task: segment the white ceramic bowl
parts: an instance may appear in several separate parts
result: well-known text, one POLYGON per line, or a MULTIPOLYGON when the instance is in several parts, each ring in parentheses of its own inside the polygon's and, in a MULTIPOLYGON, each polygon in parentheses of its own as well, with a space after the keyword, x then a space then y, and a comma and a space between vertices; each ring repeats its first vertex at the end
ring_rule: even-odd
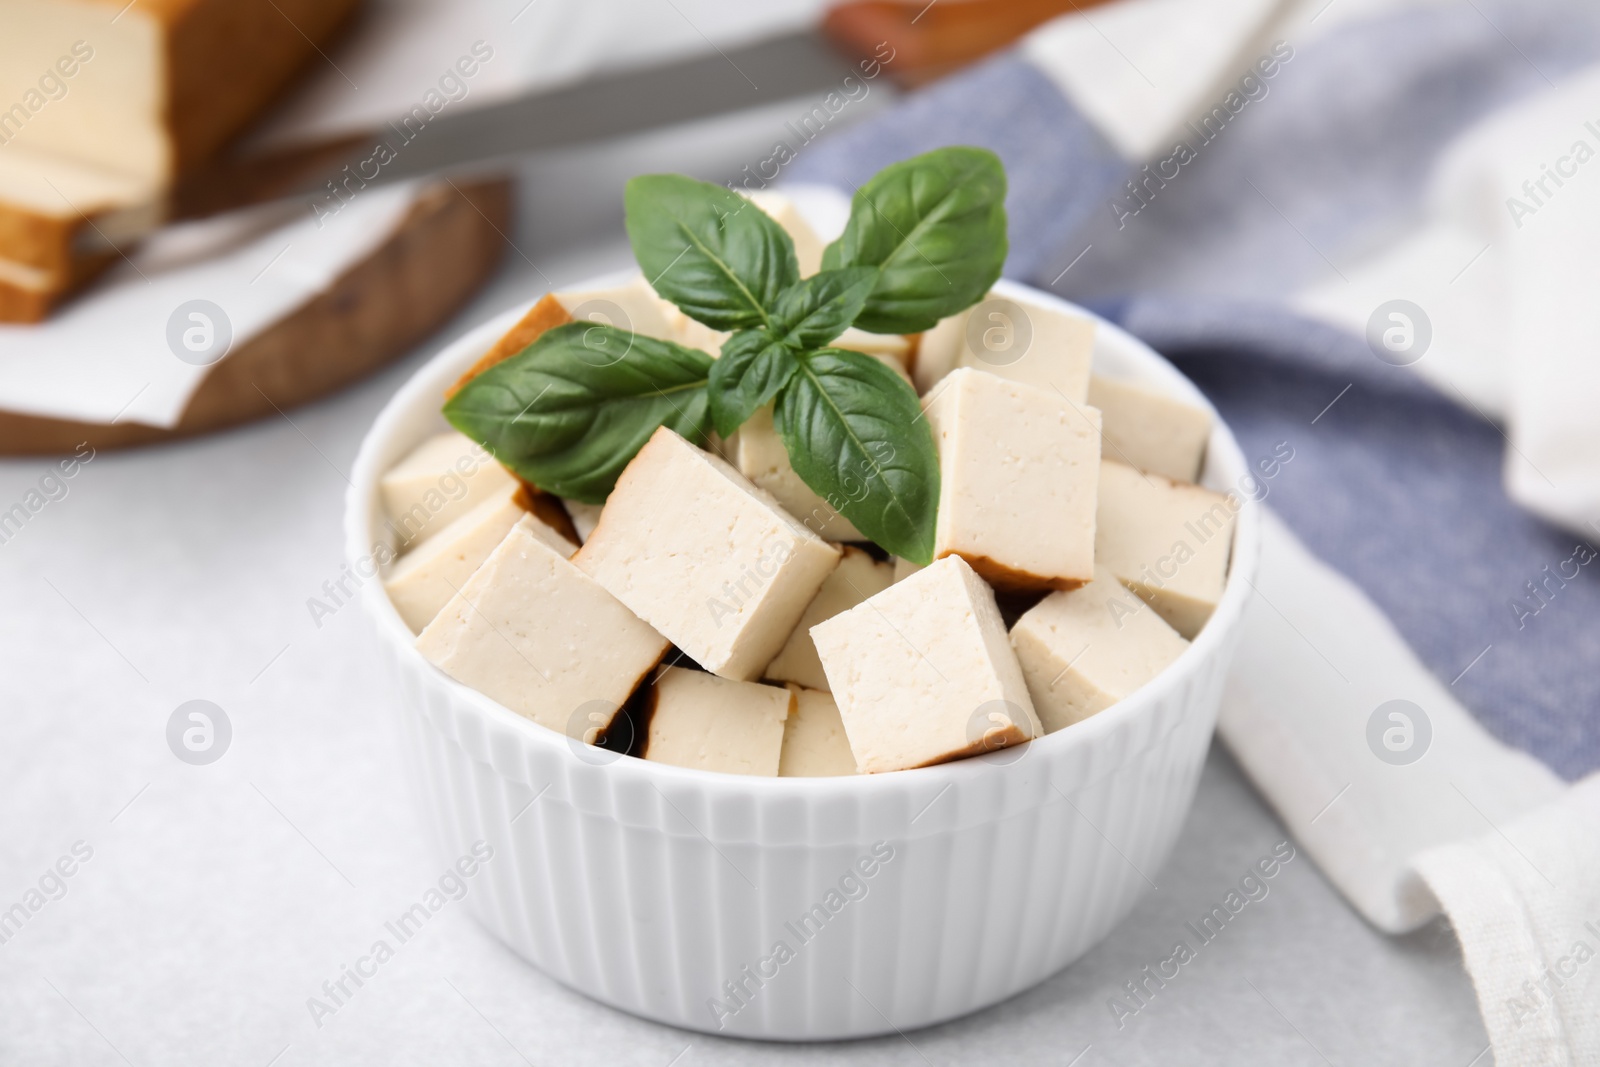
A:
MULTIPOLYGON (((914 771, 832 779, 769 779, 715 774, 618 757, 568 741, 447 677, 424 661, 377 580, 365 583, 362 596, 399 677, 402 699, 395 711, 410 769, 441 862, 452 862, 485 841, 495 853, 471 882, 466 903, 486 928, 550 976, 602 1002, 679 1027, 768 1039, 842 1039, 925 1026, 988 1006, 1032 986, 1082 955, 1129 913, 1161 866, 1184 821, 1205 756, 1257 556, 1258 508, 1248 500, 1238 516, 1230 577, 1220 606, 1189 649, 1153 682, 1098 716, 1019 748, 914 771)), ((504 314, 448 346, 409 381, 385 408, 361 448, 347 505, 346 540, 352 566, 368 558, 382 537, 377 478, 420 440, 447 427, 439 413, 443 390, 521 315, 504 314)), ((1102 321, 1094 355, 1099 372, 1143 381, 1204 406, 1200 393, 1162 358, 1122 330, 1102 321)), ((1211 439, 1204 484, 1234 490, 1249 470, 1220 420, 1211 439)), ((1045 294, 1002 282, 999 295, 1070 307, 1045 294)))

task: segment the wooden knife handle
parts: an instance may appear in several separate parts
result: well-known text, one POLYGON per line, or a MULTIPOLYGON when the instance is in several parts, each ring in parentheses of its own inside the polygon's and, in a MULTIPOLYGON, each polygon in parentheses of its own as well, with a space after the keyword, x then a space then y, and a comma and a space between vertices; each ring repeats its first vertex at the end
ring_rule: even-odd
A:
POLYGON ((1009 45, 1039 25, 1057 16, 1100 5, 1108 0, 933 0, 852 0, 829 9, 821 26, 828 38, 843 51, 853 56, 871 56, 883 41, 893 48, 895 58, 883 69, 900 84, 912 86, 934 80, 1009 45))

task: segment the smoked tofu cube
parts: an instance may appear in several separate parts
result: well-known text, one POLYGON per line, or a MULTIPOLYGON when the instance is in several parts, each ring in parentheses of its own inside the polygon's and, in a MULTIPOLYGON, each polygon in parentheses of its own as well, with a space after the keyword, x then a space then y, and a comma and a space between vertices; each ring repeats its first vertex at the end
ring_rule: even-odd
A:
POLYGON ((533 535, 568 558, 578 547, 528 511, 526 493, 519 485, 504 489, 462 515, 400 559, 385 578, 385 587, 398 613, 413 633, 419 633, 463 586, 518 522, 525 519, 533 535))
POLYGON ((934 557, 960 555, 998 590, 1070 589, 1093 577, 1096 500, 1100 458, 1099 413, 1070 404, 1055 393, 964 367, 953 372, 924 403, 938 449, 942 485, 935 530, 934 557))
POLYGON ((726 445, 728 460, 742 475, 776 499, 787 513, 823 539, 835 542, 867 540, 853 525, 808 486, 793 469, 785 447, 775 428, 772 405, 767 405, 757 410, 736 432, 726 445))
POLYGON ((1188 647, 1188 643, 1105 567, 1098 567, 1093 581, 1077 590, 1053 593, 1022 615, 1011 631, 1011 640, 1037 713, 1047 734, 1069 726, 1111 706, 1154 678, 1188 647))
POLYGON ((675 306, 669 305, 666 315, 669 332, 666 339, 693 349, 698 349, 715 358, 720 357, 722 345, 731 337, 730 333, 718 331, 688 316, 675 306))
POLYGON ((861 548, 845 547, 839 565, 826 579, 806 609, 782 649, 767 667, 764 674, 767 679, 796 683, 814 690, 827 690, 828 682, 809 632, 811 627, 859 604, 894 583, 894 568, 892 564, 878 561, 861 548))
POLYGON ((736 681, 756 678, 783 646, 804 610, 839 560, 839 550, 810 532, 732 467, 662 426, 623 471, 602 512, 598 527, 574 558, 574 563, 708 671, 736 681))
POLYGON ((459 432, 446 432, 424 441, 381 478, 379 489, 388 518, 402 551, 450 524, 483 501, 517 487, 516 479, 479 445, 459 432))
POLYGON ((776 221, 793 240, 801 277, 808 277, 820 271, 825 244, 799 211, 791 198, 780 192, 760 190, 740 192, 776 221))
POLYGON ((1210 413, 1131 382, 1094 376, 1090 380, 1088 402, 1102 412, 1105 457, 1175 481, 1194 483, 1199 476, 1212 426, 1210 413))
POLYGON ((673 339, 669 316, 678 312, 676 307, 659 296, 642 275, 636 275, 621 285, 608 288, 557 291, 552 294, 573 321, 600 323, 661 339, 673 339))
POLYGON ((545 727, 583 739, 606 724, 666 652, 669 642, 542 539, 530 518, 521 519, 417 639, 418 651, 447 675, 545 727))
POLYGON ((829 693, 790 685, 797 700, 786 722, 778 774, 782 777, 822 777, 855 775, 857 771, 855 762, 837 705, 829 693))
POLYGON ((1037 738, 1043 733, 991 589, 963 559, 948 556, 811 630, 861 774, 926 766, 1037 738))
POLYGON ((695 769, 747 775, 776 776, 779 772, 786 722, 796 701, 793 693, 784 688, 722 678, 690 669, 670 667, 663 671, 649 694, 647 740, 641 756, 647 760, 695 769))
POLYGON ((1096 538, 1096 559, 1145 600, 1182 636, 1192 641, 1211 614, 1222 594, 1229 562, 1237 498, 1140 472, 1119 462, 1104 461, 1101 468, 1096 538))
POLYGON ((895 370, 908 381, 912 381, 908 369, 911 364, 915 345, 911 338, 901 335, 876 334, 851 327, 830 343, 829 347, 860 352, 878 359, 895 370))
POLYGON ((973 307, 945 319, 920 337, 912 374, 919 393, 929 394, 949 372, 967 366, 1057 393, 1076 405, 1086 402, 1096 326, 1091 318, 1029 301, 1018 301, 992 294, 973 307))

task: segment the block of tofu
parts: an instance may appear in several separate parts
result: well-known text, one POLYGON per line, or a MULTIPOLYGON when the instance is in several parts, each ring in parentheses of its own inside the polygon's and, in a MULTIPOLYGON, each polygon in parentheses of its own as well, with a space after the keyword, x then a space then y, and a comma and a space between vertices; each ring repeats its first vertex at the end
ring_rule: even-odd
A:
POLYGON ((0 47, 0 99, 17 104, 0 115, 0 135, 6 145, 162 182, 213 153, 270 104, 306 62, 315 60, 358 5, 357 0, 143 0, 7 0, 0 47))
POLYGON ((776 499, 787 513, 825 540, 836 542, 862 541, 867 539, 852 524, 809 487, 793 469, 786 448, 775 429, 772 405, 766 405, 756 411, 735 433, 726 444, 726 454, 729 462, 745 477, 776 499))
POLYGON ((543 726, 592 741, 592 733, 605 726, 594 711, 605 706, 612 717, 669 648, 666 640, 543 540, 529 519, 520 520, 416 640, 420 653, 449 676, 543 726))
POLYGON ((775 220, 793 240, 801 276, 808 277, 819 271, 825 244, 801 214, 792 199, 783 193, 767 190, 740 192, 775 220))
POLYGON ((892 564, 878 561, 862 549, 846 546, 837 567, 825 580, 777 656, 767 666, 764 675, 768 679, 795 683, 816 690, 827 690, 828 683, 810 634, 811 627, 870 598, 894 583, 894 568, 892 564))
POLYGON ((961 557, 946 557, 811 630, 861 774, 925 766, 1030 740, 1043 734, 991 589, 961 557))
POLYGON ((754 679, 776 655, 841 555, 838 549, 813 534, 725 461, 696 447, 662 426, 624 469, 603 510, 597 527, 573 562, 707 670, 735 681, 754 679))
POLYGON ((578 536, 580 544, 589 539, 598 524, 603 505, 596 505, 563 498, 562 503, 578 536))
POLYGON ((420 632, 455 595, 519 521, 525 522, 534 536, 567 558, 579 547, 528 511, 528 494, 518 485, 502 489, 432 535, 396 563, 383 581, 392 603, 413 633, 420 632))
POLYGON ((402 551, 415 545, 493 495, 517 487, 516 479, 476 443, 459 432, 448 432, 429 438, 381 477, 379 487, 388 519, 402 551))
POLYGON ((1086 402, 1092 358, 1095 327, 1092 318, 1031 302, 1020 301, 991 294, 972 308, 945 319, 921 336, 914 359, 913 380, 920 393, 928 394, 944 376, 960 367, 971 367, 1058 393, 1077 405, 1086 402))
POLYGON ((358 0, 154 0, 133 4, 111 0, 8 0, 0 22, 0 170, 0 320, 33 321, 71 289, 116 257, 76 254, 73 243, 80 232, 92 228, 113 237, 144 226, 159 208, 155 198, 174 177, 210 156, 257 115, 342 26, 358 0))
POLYGON ((787 721, 795 702, 795 695, 785 688, 723 678, 703 672, 670 666, 660 673, 648 696, 648 733, 642 756, 646 760, 695 769, 747 775, 774 776, 778 775, 787 721))
POLYGON ((856 775, 856 765, 837 705, 829 693, 790 685, 796 701, 786 722, 778 773, 782 777, 821 777, 856 775))
POLYGON ((1146 601, 1183 637, 1192 640, 1212 613, 1222 593, 1229 563, 1238 498, 1140 472, 1119 462, 1105 461, 1101 467, 1095 548, 1097 560, 1146 601))
POLYGON ((1053 593, 1022 615, 1011 630, 1011 639, 1039 719, 1047 733, 1077 723, 1121 700, 1152 679, 1186 649, 1189 643, 1104 567, 1097 567, 1094 580, 1075 591, 1053 593))
POLYGON ((1070 404, 1055 393, 967 367, 953 372, 923 401, 939 452, 941 490, 935 532, 934 556, 960 555, 997 589, 1071 589, 1093 577, 1096 497, 1100 457, 1099 415, 1094 409, 1070 404))
POLYGON ((1193 483, 1199 476, 1213 422, 1209 412, 1128 381, 1092 376, 1089 384, 1088 403, 1102 411, 1104 452, 1108 458, 1172 480, 1193 483))

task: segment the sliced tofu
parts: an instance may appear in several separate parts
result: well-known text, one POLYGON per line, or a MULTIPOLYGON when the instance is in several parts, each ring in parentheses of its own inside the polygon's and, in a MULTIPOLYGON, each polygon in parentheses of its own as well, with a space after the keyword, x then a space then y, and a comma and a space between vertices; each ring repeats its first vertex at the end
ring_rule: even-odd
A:
POLYGON ((519 521, 526 520, 532 534, 567 558, 579 547, 528 511, 528 494, 518 485, 502 490, 465 513, 400 559, 385 578, 385 587, 398 613, 413 633, 419 633, 460 589, 519 521))
POLYGON ((778 775, 787 721, 795 702, 795 695, 784 688, 722 678, 700 671, 669 666, 655 682, 649 695, 648 734, 642 757, 647 760, 695 769, 747 775, 774 776, 778 775))
POLYGON ((775 220, 793 240, 801 276, 808 277, 820 271, 825 244, 801 214, 791 198, 780 192, 766 190, 752 191, 739 191, 775 220))
POLYGON ((925 766, 1033 739, 1043 733, 991 590, 963 559, 948 556, 811 630, 860 772, 871 773, 925 766))
POLYGON ((959 367, 970 367, 1055 392, 1076 405, 1086 402, 1096 325, 1092 318, 1031 302, 990 295, 972 308, 945 319, 921 336, 914 363, 913 379, 920 393, 932 392, 942 378, 959 367))
POLYGON ((475 442, 458 432, 447 432, 426 440, 380 478, 380 491, 389 522, 402 551, 412 547, 461 516, 486 499, 517 487, 516 479, 475 442))
POLYGON ((810 635, 811 627, 859 604, 893 584, 894 568, 892 564, 878 561, 861 548, 845 547, 839 564, 825 580, 779 653, 767 666, 764 675, 768 679, 796 683, 814 690, 827 690, 828 682, 810 635))
POLYGON ((1108 568, 1098 567, 1093 581, 1077 590, 1053 593, 1021 616, 1010 634, 1032 701, 1047 734, 1081 721, 1123 699, 1155 677, 1187 648, 1189 643, 1121 583, 1108 568))
POLYGON ((854 775, 858 773, 855 762, 837 705, 829 693, 790 685, 796 700, 785 725, 778 775, 782 777, 821 777, 854 775))
POLYGON ((940 453, 941 492, 935 531, 934 556, 960 555, 997 589, 1071 589, 1093 578, 1096 498, 1100 458, 1099 414, 1095 409, 1068 404, 1056 393, 965 367, 952 372, 923 403, 940 453))
POLYGON ((726 444, 726 454, 729 462, 745 477, 776 499, 788 514, 825 540, 836 542, 861 541, 868 540, 852 524, 809 487, 793 469, 786 448, 775 429, 772 405, 766 405, 756 411, 735 433, 726 444))
POLYGON ((1105 457, 1172 480, 1191 483, 1198 480, 1212 427, 1212 416, 1201 408, 1178 401, 1132 382, 1095 376, 1090 379, 1088 403, 1102 411, 1105 457))
POLYGON ((574 500, 562 499, 562 503, 578 536, 580 544, 588 540, 598 524, 603 505, 596 505, 574 500))
POLYGON ((658 430, 623 471, 602 512, 599 524, 573 562, 710 672, 738 681, 756 678, 784 644, 797 621, 839 559, 841 552, 809 531, 725 461, 697 448, 665 426, 658 430))
POLYGON ((1223 591, 1230 555, 1237 498, 1140 472, 1119 462, 1104 461, 1101 467, 1095 548, 1097 560, 1146 601, 1183 637, 1192 640, 1212 613, 1223 591))
POLYGON ((449 676, 547 728, 589 741, 604 728, 669 647, 668 641, 542 539, 531 518, 521 519, 417 639, 417 650, 449 676))

